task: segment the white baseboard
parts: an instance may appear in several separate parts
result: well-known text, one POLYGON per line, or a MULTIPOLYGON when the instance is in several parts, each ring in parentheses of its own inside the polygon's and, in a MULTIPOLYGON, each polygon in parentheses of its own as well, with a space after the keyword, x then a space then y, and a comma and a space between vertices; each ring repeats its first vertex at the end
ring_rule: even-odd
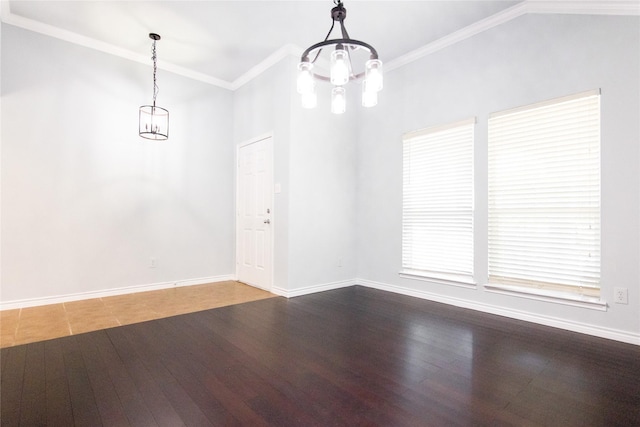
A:
POLYGON ((274 286, 271 291, 272 293, 289 298, 331 290, 341 288, 347 287, 355 285, 355 279, 348 280, 340 281, 316 285, 290 290, 285 289, 274 286))
POLYGON ((182 280, 130 286, 126 287, 96 291, 55 296, 39 298, 0 302, 0 310, 16 309, 69 302, 83 300, 135 293, 149 291, 166 289, 176 287, 191 286, 232 280, 236 280, 235 275, 221 275, 219 276, 214 276, 182 280))
MULTIPOLYGON (((363 279, 347 280, 327 283, 289 290, 273 286, 272 293, 289 298, 357 285, 373 288, 419 298, 483 312, 558 328, 636 345, 640 345, 640 334, 601 327, 533 313, 496 306, 463 299, 455 298, 419 290, 363 279)), ((231 274, 148 284, 98 291, 13 301, 0 302, 0 310, 15 309, 90 299, 187 286, 191 286, 233 280, 237 280, 236 276, 231 274)))
POLYGON ((623 331, 575 322, 548 316, 543 316, 533 313, 485 304, 467 300, 444 296, 432 293, 394 285, 382 283, 364 279, 356 279, 354 284, 419 298, 483 312, 525 321, 571 331, 627 343, 636 345, 640 345, 640 334, 623 331))

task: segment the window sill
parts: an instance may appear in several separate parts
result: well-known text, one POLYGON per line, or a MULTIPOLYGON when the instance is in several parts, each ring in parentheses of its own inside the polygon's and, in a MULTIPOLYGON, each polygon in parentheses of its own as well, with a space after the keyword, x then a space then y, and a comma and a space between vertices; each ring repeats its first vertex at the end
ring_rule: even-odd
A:
POLYGON ((484 289, 489 292, 501 294, 536 300, 596 310, 603 311, 607 311, 607 303, 599 298, 562 292, 521 287, 509 285, 495 284, 485 284, 484 289))
POLYGON ((430 272, 425 272, 413 270, 401 270, 399 273, 400 277, 409 279, 418 280, 447 285, 461 287, 471 289, 477 289, 477 285, 471 276, 448 274, 441 274, 430 272))

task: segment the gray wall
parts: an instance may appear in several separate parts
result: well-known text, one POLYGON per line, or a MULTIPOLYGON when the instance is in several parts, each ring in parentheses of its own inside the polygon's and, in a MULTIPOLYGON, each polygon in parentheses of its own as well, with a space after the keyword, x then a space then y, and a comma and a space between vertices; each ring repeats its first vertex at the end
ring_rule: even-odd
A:
POLYGON ((130 286, 235 274, 235 151, 238 144, 271 132, 274 138, 274 181, 283 188, 275 197, 275 288, 285 294, 294 295, 350 282, 376 283, 470 306, 489 307, 580 325, 640 334, 640 128, 639 17, 552 15, 526 15, 504 24, 387 73, 379 105, 369 110, 358 107, 357 86, 350 86, 349 112, 341 117, 329 114, 328 88, 319 90, 320 102, 316 110, 302 110, 295 89, 295 58, 285 58, 233 93, 160 70, 158 103, 171 111, 171 138, 163 143, 141 140, 136 134, 138 106, 151 101, 151 68, 7 25, 2 25, 2 129, 2 234, 2 302, 116 289, 130 286), (487 282, 486 124, 489 113, 594 88, 602 88, 602 292, 611 307, 603 312, 487 293, 481 286, 474 290, 400 278, 402 159, 401 135, 408 131, 476 116, 476 164, 475 267, 478 284, 487 282), (628 287, 630 305, 611 304, 614 286, 628 287), (149 269, 149 258, 157 258, 157 268, 149 269))
POLYGON ((639 17, 622 17, 558 15, 526 15, 387 73, 380 104, 376 109, 361 115, 358 149, 358 274, 360 278, 397 287, 404 290, 425 292, 469 305, 486 305, 575 323, 640 333, 639 239, 640 223, 639 181, 640 53, 639 17), (401 135, 405 132, 476 116, 478 120, 475 136, 475 260, 476 280, 481 285, 487 281, 487 122, 489 113, 596 88, 602 88, 602 297, 610 303, 609 311, 605 312, 487 293, 481 286, 474 290, 400 278, 398 274, 401 264, 402 149, 401 135), (629 288, 630 305, 612 304, 613 287, 629 288))
POLYGON ((282 190, 280 194, 274 194, 273 227, 274 249, 274 286, 286 290, 289 282, 289 216, 290 192, 290 135, 291 119, 290 115, 291 101, 291 81, 294 77, 292 70, 296 68, 289 60, 283 60, 270 68, 257 77, 234 92, 233 103, 233 139, 235 146, 269 133, 273 134, 273 143, 274 183, 280 183, 282 190))
POLYGON ((356 275, 355 227, 356 205, 355 153, 357 127, 355 110, 338 117, 329 112, 330 87, 319 87, 319 106, 313 110, 302 109, 295 85, 297 59, 290 57, 284 59, 238 90, 234 94, 234 142, 238 144, 272 132, 274 137, 274 182, 280 184, 282 191, 275 195, 274 220, 274 285, 276 291, 288 295, 294 295, 305 292, 310 288, 353 279, 356 275))
POLYGON ((170 110, 170 139, 164 142, 146 141, 137 135, 138 106, 152 102, 152 68, 5 24, 2 28, 2 188, 2 302, 90 292, 231 274, 233 269, 234 255, 233 173, 231 92, 158 70, 158 104, 170 110), (149 268, 150 258, 156 258, 157 268, 149 268))
POLYGON ((359 103, 356 96, 359 91, 358 84, 347 88, 350 93, 347 113, 335 115, 330 112, 330 94, 332 86, 327 84, 319 84, 317 89, 319 101, 315 109, 309 110, 301 108, 299 96, 295 93, 292 110, 291 174, 291 249, 290 256, 291 286, 301 289, 351 280, 356 277, 356 173, 357 112, 359 103))

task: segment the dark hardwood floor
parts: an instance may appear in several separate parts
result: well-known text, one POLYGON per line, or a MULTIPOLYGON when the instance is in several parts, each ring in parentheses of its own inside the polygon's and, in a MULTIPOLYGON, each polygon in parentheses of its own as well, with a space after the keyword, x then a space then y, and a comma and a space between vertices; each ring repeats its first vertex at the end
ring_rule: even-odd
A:
POLYGON ((472 425, 640 426, 640 347, 596 338, 361 287, 353 287, 290 299, 274 298, 19 346, 1 349, 1 426, 181 426, 264 426, 439 426, 472 425))

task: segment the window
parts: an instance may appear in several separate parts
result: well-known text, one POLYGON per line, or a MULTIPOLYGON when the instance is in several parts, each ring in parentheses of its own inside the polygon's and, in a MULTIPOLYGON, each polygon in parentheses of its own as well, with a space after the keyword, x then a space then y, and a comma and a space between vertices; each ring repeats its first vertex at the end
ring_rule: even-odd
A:
POLYGON ((498 284, 565 292, 595 297, 599 296, 600 278, 600 95, 598 90, 490 115, 489 121, 488 160, 488 205, 489 209, 488 246, 490 284, 498 284))
POLYGON ((403 136, 403 214, 402 237, 402 274, 454 281, 469 284, 473 282, 473 147, 475 118, 464 121, 408 133, 403 136))

